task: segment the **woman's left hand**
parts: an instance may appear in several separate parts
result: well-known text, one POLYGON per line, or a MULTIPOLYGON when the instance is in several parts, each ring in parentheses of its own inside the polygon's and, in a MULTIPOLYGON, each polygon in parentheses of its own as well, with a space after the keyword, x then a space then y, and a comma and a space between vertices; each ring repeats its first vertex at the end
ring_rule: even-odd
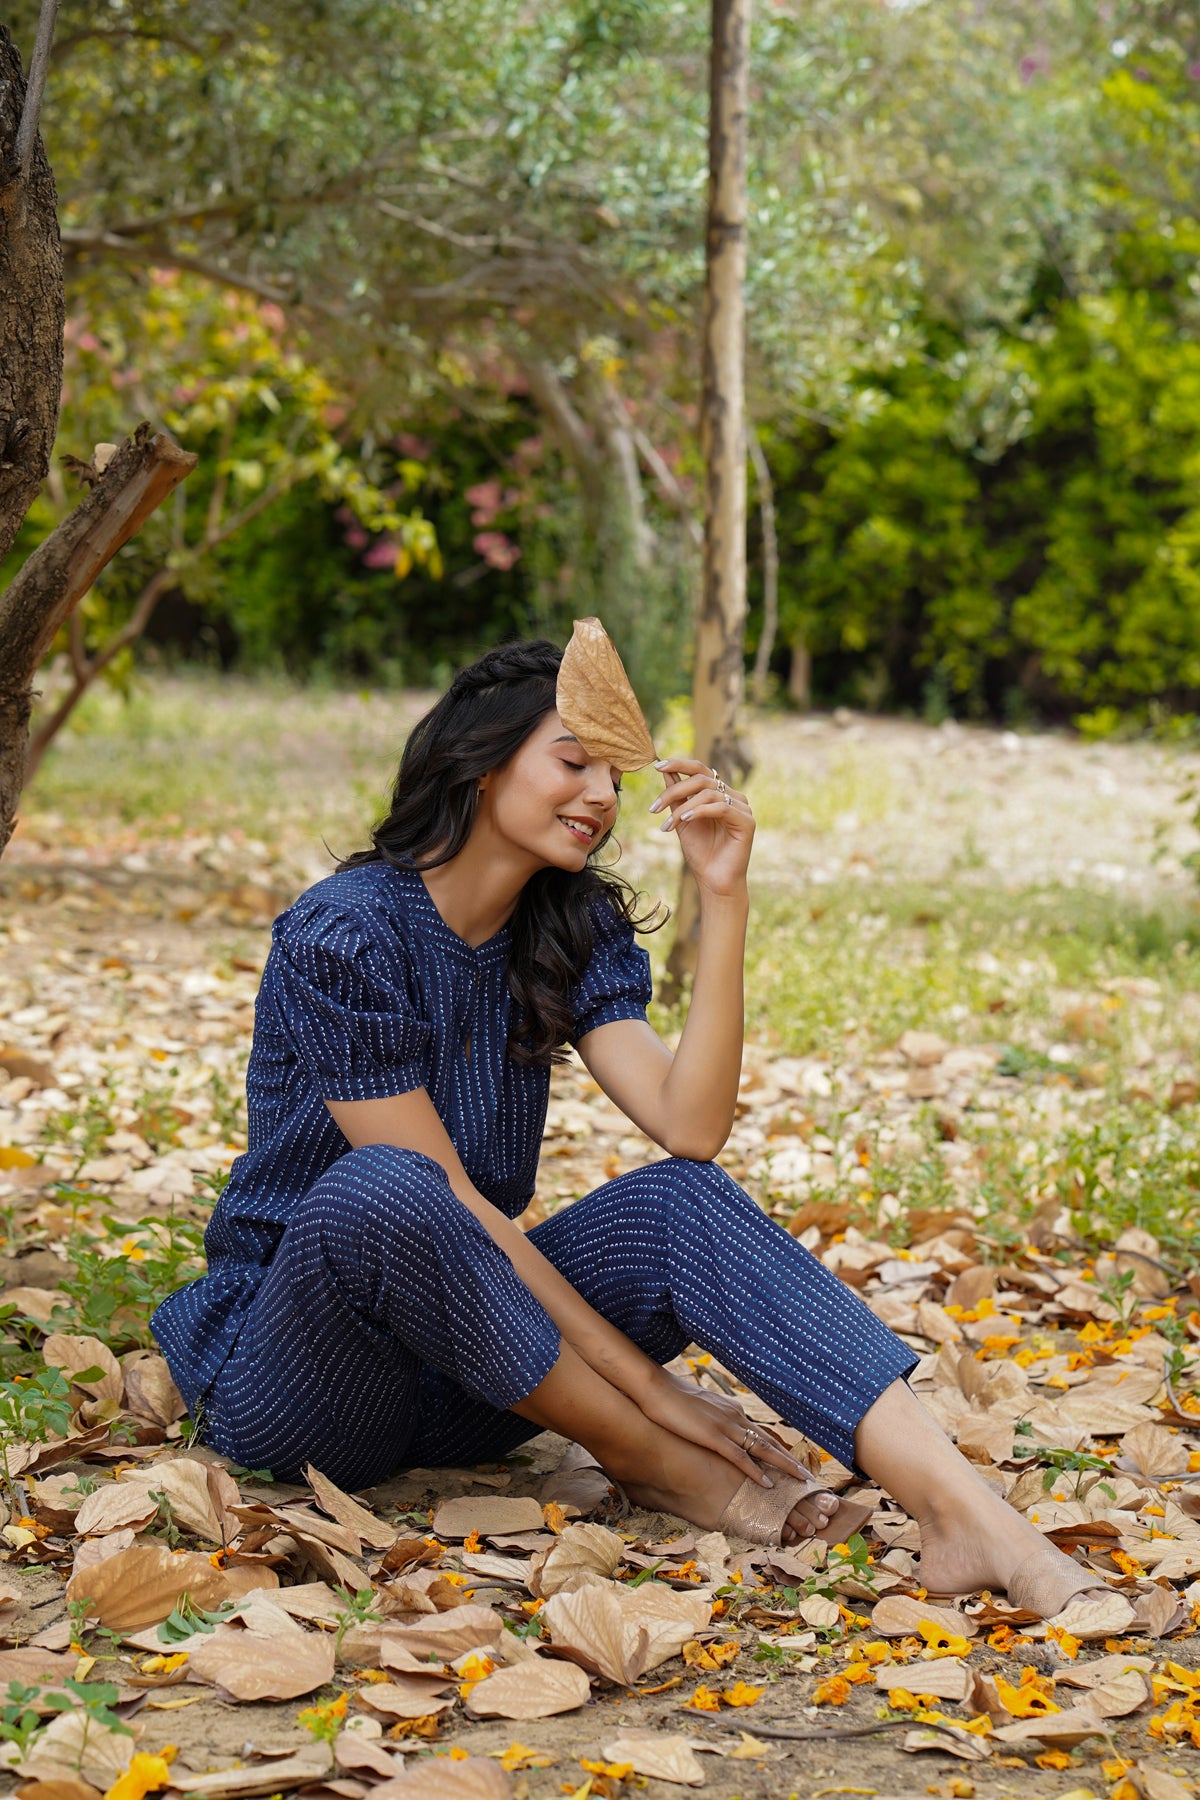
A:
POLYGON ((690 758, 668 758, 656 766, 664 776, 665 790, 650 807, 652 813, 669 807, 671 816, 663 823, 662 830, 676 830, 686 862, 700 887, 713 895, 732 896, 745 882, 755 828, 754 818, 745 794, 726 785, 709 766, 690 758))

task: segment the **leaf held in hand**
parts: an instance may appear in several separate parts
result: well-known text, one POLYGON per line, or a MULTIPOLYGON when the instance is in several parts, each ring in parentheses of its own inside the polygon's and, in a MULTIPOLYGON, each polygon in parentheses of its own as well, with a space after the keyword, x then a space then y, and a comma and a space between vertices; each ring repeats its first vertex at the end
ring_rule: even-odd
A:
POLYGON ((564 727, 575 735, 590 756, 603 758, 624 772, 639 769, 656 760, 651 736, 617 650, 597 617, 575 620, 573 633, 563 655, 557 682, 557 708, 564 727))

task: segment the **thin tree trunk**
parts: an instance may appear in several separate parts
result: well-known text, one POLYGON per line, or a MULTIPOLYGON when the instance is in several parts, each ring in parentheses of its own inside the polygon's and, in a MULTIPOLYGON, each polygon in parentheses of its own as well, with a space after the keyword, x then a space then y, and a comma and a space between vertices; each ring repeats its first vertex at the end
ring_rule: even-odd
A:
MULTIPOLYGON (((737 729, 744 690, 744 645, 746 602, 746 452, 744 418, 744 299, 746 252, 746 177, 750 0, 712 0, 710 75, 709 170, 701 410, 701 444, 705 468, 703 585, 697 627, 693 699, 696 756, 739 787, 752 765, 737 729)), ((675 941, 668 960, 664 999, 677 999, 686 976, 695 973, 699 912, 694 884, 685 871, 677 913, 675 941)))
POLYGON ((153 511, 196 465, 196 456, 142 424, 133 438, 125 441, 101 473, 90 471, 95 482, 90 493, 29 557, 0 599, 0 645, 3 649, 3 672, 0 676, 0 855, 11 837, 18 799, 26 777, 32 686, 38 668, 58 630, 114 554, 133 537, 153 511))
POLYGON ((778 585, 779 557, 773 484, 768 463, 756 430, 751 428, 748 434, 748 444, 756 478, 762 534, 764 611, 762 629, 754 666, 753 688, 756 705, 762 706, 766 699, 768 674, 778 628, 778 585))
POLYGON ((56 430, 62 382, 64 312, 62 262, 54 181, 38 132, 41 87, 58 0, 43 0, 28 95, 19 54, 7 30, 0 24, 0 558, 6 555, 48 470, 56 430))

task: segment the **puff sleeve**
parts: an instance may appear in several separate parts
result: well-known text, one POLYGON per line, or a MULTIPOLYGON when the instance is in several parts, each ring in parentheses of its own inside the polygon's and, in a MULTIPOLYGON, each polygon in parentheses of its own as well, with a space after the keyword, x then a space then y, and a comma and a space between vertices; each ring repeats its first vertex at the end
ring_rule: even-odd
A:
POLYGON ((410 971, 404 946, 368 913, 324 903, 306 907, 301 901, 276 921, 269 965, 278 1026, 325 1100, 344 1101, 389 1097, 426 1085, 433 1028, 418 1015, 410 988, 410 971))
POLYGON ((594 945, 590 962, 571 996, 574 1026, 570 1041, 575 1044, 587 1033, 601 1025, 624 1019, 644 1019, 652 993, 649 954, 637 944, 632 928, 602 898, 593 904, 594 945))

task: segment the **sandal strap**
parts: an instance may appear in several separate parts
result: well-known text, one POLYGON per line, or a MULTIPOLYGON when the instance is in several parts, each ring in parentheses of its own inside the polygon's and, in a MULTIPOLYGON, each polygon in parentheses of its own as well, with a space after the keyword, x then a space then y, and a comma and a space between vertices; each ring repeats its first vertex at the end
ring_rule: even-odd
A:
POLYGON ((747 1476, 731 1498, 717 1523, 716 1529, 724 1534, 743 1538, 759 1544, 780 1545, 784 1525, 796 1504, 813 1493, 828 1491, 824 1484, 812 1475, 803 1481, 772 1468, 771 1474, 774 1485, 769 1490, 747 1476))

